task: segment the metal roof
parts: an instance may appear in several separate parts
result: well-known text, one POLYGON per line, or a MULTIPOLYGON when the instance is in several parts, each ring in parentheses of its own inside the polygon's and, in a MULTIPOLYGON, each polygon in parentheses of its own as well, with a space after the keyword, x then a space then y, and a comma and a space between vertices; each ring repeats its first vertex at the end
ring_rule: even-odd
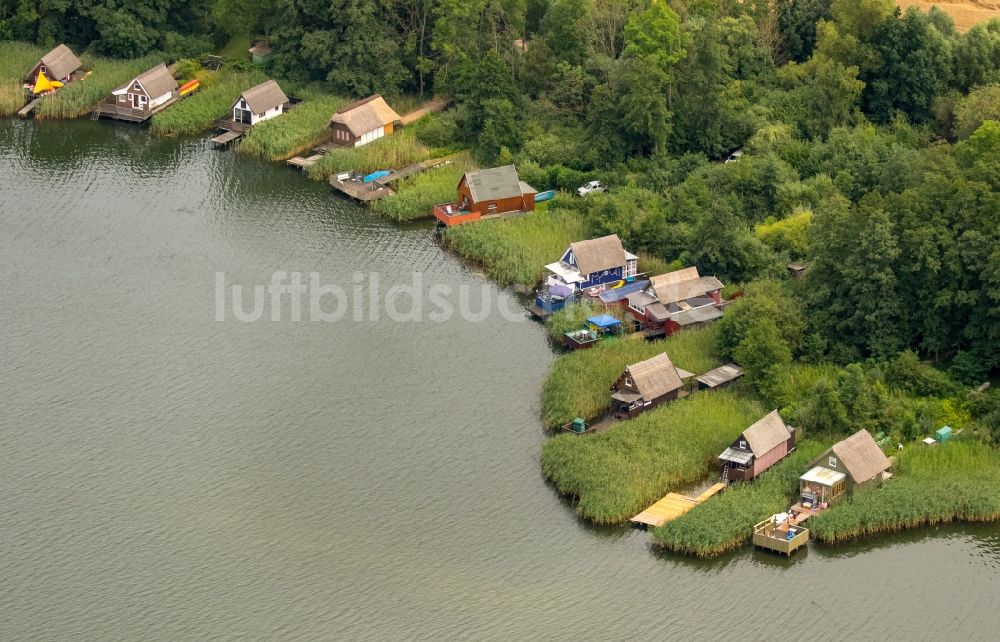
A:
POLYGON ((645 280, 638 280, 626 284, 619 288, 609 289, 604 291, 599 294, 599 298, 605 303, 614 303, 626 298, 632 301, 632 297, 640 295, 647 296, 643 291, 647 286, 649 282, 645 280))
POLYGON ((714 369, 696 378, 696 380, 710 387, 715 387, 733 380, 740 377, 743 373, 742 368, 732 363, 730 363, 714 369))
POLYGON ((683 311, 676 313, 671 316, 671 320, 675 322, 680 326, 684 326, 711 321, 723 317, 722 311, 713 306, 704 306, 683 311))
POLYGON ((815 483, 827 487, 831 487, 846 478, 846 474, 834 471, 820 466, 816 466, 800 477, 800 480, 809 483, 815 483))
POLYGON ((754 453, 748 450, 736 449, 729 447, 718 457, 718 459, 735 463, 742 465, 747 465, 754 457, 754 453))

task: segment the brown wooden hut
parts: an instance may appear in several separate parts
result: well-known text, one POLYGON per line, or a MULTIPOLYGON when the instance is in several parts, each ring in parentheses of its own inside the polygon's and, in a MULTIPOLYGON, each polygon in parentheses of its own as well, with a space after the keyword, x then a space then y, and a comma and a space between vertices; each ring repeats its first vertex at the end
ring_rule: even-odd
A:
POLYGON ((33 88, 41 72, 50 81, 59 81, 65 83, 75 80, 82 68, 82 63, 69 47, 64 44, 60 44, 44 55, 25 77, 25 84, 33 88))
POLYGON ((97 110, 99 116, 105 116, 133 122, 143 122, 156 113, 177 101, 180 97, 178 84, 164 63, 160 64, 146 71, 114 90, 107 100, 98 105, 97 110))
POLYGON ((787 426, 776 409, 749 427, 719 456, 724 481, 750 481, 789 454, 795 448, 796 438, 795 430, 787 426))
POLYGON ((648 359, 626 367, 623 373, 611 388, 613 393, 611 396, 614 415, 621 418, 632 417, 666 401, 677 399, 685 394, 683 390, 683 377, 665 352, 648 359))
POLYGON ((331 143, 336 146, 347 147, 358 147, 393 133, 395 124, 401 118, 378 93, 368 97, 353 103, 336 112, 329 121, 329 127, 331 131, 331 143))
POLYGON ((891 466, 891 462, 885 455, 867 430, 860 430, 850 437, 837 443, 810 463, 808 472, 800 477, 800 492, 803 504, 810 504, 813 508, 834 502, 845 496, 849 496, 858 491, 878 486, 889 476, 888 470, 891 466))

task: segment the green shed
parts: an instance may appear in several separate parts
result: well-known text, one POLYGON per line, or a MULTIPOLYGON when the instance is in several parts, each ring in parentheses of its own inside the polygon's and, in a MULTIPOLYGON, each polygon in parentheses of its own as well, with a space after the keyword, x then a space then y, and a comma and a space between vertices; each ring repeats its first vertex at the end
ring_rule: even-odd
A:
POLYGON ((938 429, 935 433, 935 438, 938 443, 942 443, 951 439, 953 435, 953 429, 949 426, 945 426, 938 429))

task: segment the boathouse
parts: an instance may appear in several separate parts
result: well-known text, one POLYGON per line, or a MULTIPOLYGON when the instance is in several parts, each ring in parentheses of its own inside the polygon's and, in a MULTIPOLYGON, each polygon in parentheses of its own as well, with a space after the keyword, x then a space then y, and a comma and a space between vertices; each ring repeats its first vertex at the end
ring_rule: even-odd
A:
POLYGON ((652 277, 649 285, 645 290, 628 295, 627 306, 632 317, 644 328, 652 332, 670 335, 682 329, 698 327, 716 320, 722 316, 722 307, 721 291, 724 285, 714 276, 700 277, 697 267, 691 267, 652 277))
POLYGON ((248 127, 283 114, 289 103, 289 99, 275 80, 271 79, 243 92, 231 106, 231 116, 234 123, 248 127))
POLYGON ((796 431, 785 424, 776 409, 746 429, 719 457, 723 481, 750 481, 789 454, 795 448, 796 438, 796 431))
POLYGON ((69 82, 75 80, 82 75, 82 63, 69 47, 64 44, 60 44, 44 55, 25 77, 25 87, 33 94, 38 94, 56 89, 69 82))
POLYGON ((355 102, 336 112, 329 121, 329 127, 331 131, 331 143, 338 147, 360 147, 385 136, 392 134, 396 122, 400 120, 400 116, 393 110, 379 94, 374 94, 366 98, 355 102))
POLYGON ((861 490, 878 486, 891 475, 888 471, 892 464, 868 431, 863 429, 837 443, 811 462, 809 471, 800 477, 800 492, 802 504, 820 508, 861 490))
POLYGON ((666 401, 677 399, 687 394, 683 391, 683 380, 692 376, 689 372, 677 369, 665 352, 646 360, 627 366, 622 374, 611 388, 612 409, 615 416, 621 418, 633 417, 666 401))
POLYGON ((637 257, 624 249, 620 239, 615 233, 604 237, 571 243, 562 256, 559 261, 545 266, 548 273, 547 283, 551 286, 556 285, 567 286, 576 290, 590 290, 594 288, 623 285, 626 280, 634 279, 637 273, 637 257))
POLYGON ((478 171, 466 172, 457 186, 457 202, 434 206, 433 214, 445 226, 452 226, 477 220, 534 211, 536 189, 520 179, 513 164, 478 171))
POLYGON ((110 117, 133 122, 142 122, 179 99, 180 95, 178 84, 164 63, 160 63, 114 90, 106 101, 98 105, 95 115, 110 117))

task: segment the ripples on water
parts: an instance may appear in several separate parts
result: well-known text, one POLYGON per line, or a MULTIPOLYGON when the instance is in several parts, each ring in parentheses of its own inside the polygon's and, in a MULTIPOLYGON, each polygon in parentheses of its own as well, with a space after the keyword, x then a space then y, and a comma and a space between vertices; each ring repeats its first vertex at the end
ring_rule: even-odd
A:
POLYGON ((325 280, 347 283, 355 271, 378 271, 386 287, 420 270, 428 280, 456 285, 485 283, 435 246, 428 227, 395 228, 284 167, 211 150, 204 140, 154 141, 142 129, 90 122, 36 123, 0 122, 0 264, 4 275, 0 375, 7 403, 0 415, 0 571, 0 639, 243 639, 474 638, 706 638, 795 636, 819 639, 986 639, 997 626, 997 530, 993 527, 924 531, 857 548, 815 549, 790 561, 747 551, 705 563, 652 552, 646 533, 585 526, 544 482, 539 471, 539 386, 552 359, 539 326, 507 322, 495 314, 482 323, 214 323, 214 272, 224 271, 232 284, 266 283, 274 270, 320 271, 325 280))

